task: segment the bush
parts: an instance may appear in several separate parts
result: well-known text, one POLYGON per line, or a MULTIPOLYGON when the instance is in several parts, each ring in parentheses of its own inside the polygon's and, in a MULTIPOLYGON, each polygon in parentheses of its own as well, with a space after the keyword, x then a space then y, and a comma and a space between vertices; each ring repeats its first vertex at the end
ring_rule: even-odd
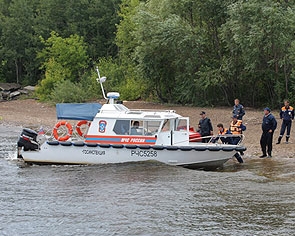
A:
POLYGON ((133 78, 127 78, 125 83, 121 86, 120 91, 120 92, 122 99, 127 100, 137 100, 143 97, 145 89, 147 89, 144 87, 146 87, 144 83, 132 77, 133 78))
POLYGON ((52 77, 48 77, 48 78, 41 80, 38 85, 36 89, 35 94, 41 101, 49 101, 51 97, 50 95, 53 90, 55 86, 56 82, 52 77))
POLYGON ((50 98, 51 102, 56 103, 81 103, 86 101, 87 99, 87 93, 80 83, 74 83, 68 80, 66 80, 56 84, 50 96, 50 98))

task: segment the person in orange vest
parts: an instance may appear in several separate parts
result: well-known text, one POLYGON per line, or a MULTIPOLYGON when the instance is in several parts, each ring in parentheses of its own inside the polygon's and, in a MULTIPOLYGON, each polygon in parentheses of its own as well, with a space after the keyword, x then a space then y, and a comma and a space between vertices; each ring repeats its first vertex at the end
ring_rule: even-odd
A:
POLYGON ((232 137, 226 137, 226 135, 230 135, 232 134, 229 129, 224 128, 223 124, 219 123, 218 125, 217 123, 218 132, 217 136, 214 140, 215 143, 220 137, 220 139, 222 143, 226 143, 230 144, 233 143, 232 137))
MULTIPOLYGON (((220 138, 221 142, 225 144, 234 144, 234 140, 232 136, 231 138, 232 133, 228 129, 224 128, 223 124, 219 123, 217 126, 218 130, 218 134, 216 138, 213 141, 214 144, 220 138), (229 135, 228 137, 226 136, 229 135)), ((237 152, 234 155, 237 160, 239 163, 243 163, 243 160, 241 156, 242 155, 243 155, 243 152, 241 152, 241 155, 237 152)))
MULTIPOLYGON (((238 116, 237 115, 233 115, 232 120, 232 122, 230 124, 230 129, 229 129, 232 134, 234 135, 238 135, 242 134, 243 131, 246 130, 246 125, 245 127, 242 123, 242 120, 238 120, 238 116)), ((241 139, 241 137, 237 136, 235 137, 233 137, 233 143, 234 145, 238 144, 241 139)))
POLYGON ((280 144, 282 138, 285 132, 285 131, 287 127, 286 139, 286 143, 288 143, 291 129, 292 121, 294 118, 294 108, 291 106, 290 105, 288 100, 286 100, 284 101, 284 105, 281 109, 280 114, 280 119, 282 119, 280 134, 278 138, 278 140, 276 144, 280 144))

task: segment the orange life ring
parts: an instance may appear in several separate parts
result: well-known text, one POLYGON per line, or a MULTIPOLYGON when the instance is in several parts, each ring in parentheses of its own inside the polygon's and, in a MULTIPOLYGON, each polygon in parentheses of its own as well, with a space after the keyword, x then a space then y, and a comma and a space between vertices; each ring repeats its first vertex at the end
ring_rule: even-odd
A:
POLYGON ((89 127, 91 124, 91 122, 87 120, 82 120, 78 122, 76 126, 76 130, 78 134, 82 137, 86 136, 85 135, 81 130, 81 126, 83 125, 87 125, 89 127))
POLYGON ((54 126, 53 133, 55 139, 59 141, 64 141, 68 140, 71 136, 73 132, 72 125, 66 121, 61 121, 59 122, 54 126), (58 132, 58 128, 62 126, 66 126, 68 130, 67 135, 59 137, 58 132))

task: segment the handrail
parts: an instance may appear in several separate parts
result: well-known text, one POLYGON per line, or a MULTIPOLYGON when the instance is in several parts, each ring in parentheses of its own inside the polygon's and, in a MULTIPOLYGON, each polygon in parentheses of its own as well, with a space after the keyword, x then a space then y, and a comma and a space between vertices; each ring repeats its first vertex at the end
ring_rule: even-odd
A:
POLYGON ((233 137, 240 137, 240 139, 238 143, 235 145, 239 145, 243 142, 244 138, 244 135, 242 134, 225 134, 225 135, 209 136, 207 137, 211 137, 210 141, 208 142, 212 142, 212 141, 217 138, 221 138, 224 137, 222 138, 233 137))
POLYGON ((244 135, 242 134, 229 134, 225 135, 221 135, 213 136, 214 135, 206 136, 198 137, 190 139, 190 142, 194 141, 201 140, 204 138, 207 139, 205 138, 209 138, 211 139, 207 142, 209 143, 213 143, 213 142, 216 138, 220 138, 225 137, 223 138, 232 137, 239 137, 241 138, 237 144, 235 145, 240 145, 244 139, 244 135))
POLYGON ((170 113, 174 113, 177 111, 173 110, 165 110, 149 109, 129 109, 128 113, 129 112, 149 112, 162 113, 166 112, 170 113))

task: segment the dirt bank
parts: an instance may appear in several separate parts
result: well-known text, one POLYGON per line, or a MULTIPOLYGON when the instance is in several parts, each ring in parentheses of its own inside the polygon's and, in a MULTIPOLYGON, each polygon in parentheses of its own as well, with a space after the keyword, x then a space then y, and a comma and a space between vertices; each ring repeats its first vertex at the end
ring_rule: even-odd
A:
MULTIPOLYGON (((55 107, 37 101, 32 99, 27 99, 25 100, 15 100, 3 102, 0 102, 0 124, 9 125, 15 125, 34 128, 37 130, 41 125, 47 129, 51 129, 56 122, 56 114, 55 107)), ((131 109, 138 109, 142 108, 147 109, 157 109, 174 110, 181 115, 190 117, 190 125, 196 127, 200 118, 199 113, 204 110, 212 121, 214 128, 214 133, 218 132, 216 128, 217 123, 223 123, 227 128, 231 120, 231 115, 232 107, 212 108, 206 108, 160 104, 145 102, 141 102, 125 101, 124 104, 131 109)), ((261 123, 264 111, 251 109, 246 107, 246 114, 244 117, 244 122, 247 126, 247 130, 244 132, 245 138, 244 144, 247 148, 246 156, 256 157, 261 155, 259 142, 261 133, 261 123)), ((274 145, 273 156, 290 158, 294 156, 295 150, 295 137, 294 132, 295 128, 293 127, 291 134, 290 143, 288 144, 283 143, 279 145, 274 145)), ((277 119, 278 123, 278 128, 275 132, 274 137, 274 144, 278 138, 281 122, 279 119, 278 111, 273 111, 273 113, 277 119)))

